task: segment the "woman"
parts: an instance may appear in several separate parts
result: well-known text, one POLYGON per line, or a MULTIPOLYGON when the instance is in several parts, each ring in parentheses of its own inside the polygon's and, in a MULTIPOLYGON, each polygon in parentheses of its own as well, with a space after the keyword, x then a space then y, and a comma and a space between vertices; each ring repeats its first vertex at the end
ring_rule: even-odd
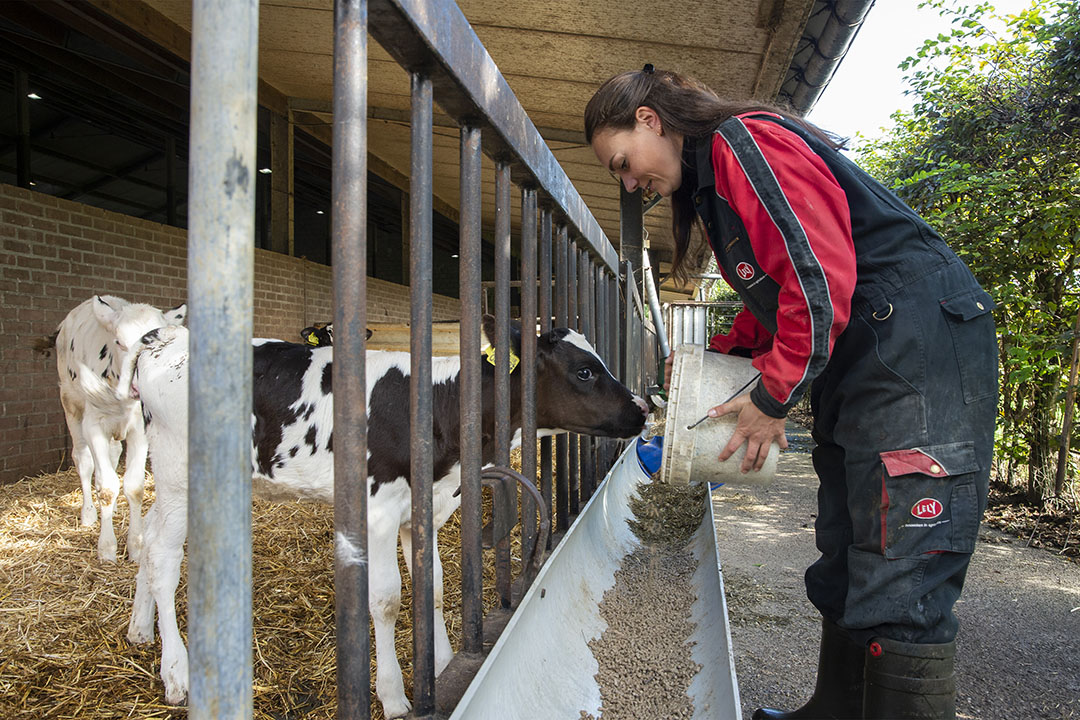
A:
POLYGON ((676 273, 687 254, 693 226, 700 223, 724 276, 746 305, 727 333, 711 338, 710 350, 750 356, 762 376, 750 392, 709 411, 713 416, 737 413, 737 430, 719 460, 748 444, 742 470, 761 467, 773 440, 784 445, 784 419, 791 407, 809 390, 814 421, 814 466, 820 480, 816 540, 821 556, 806 572, 807 595, 823 616, 817 684, 809 703, 794 711, 759 708, 753 718, 954 718, 953 658, 957 621, 952 608, 960 593, 985 505, 993 444, 997 383, 997 351, 991 299, 941 238, 905 204, 843 156, 829 136, 788 112, 764 104, 727 102, 696 80, 650 67, 618 75, 603 83, 585 110, 586 137, 600 161, 631 191, 638 189, 671 197, 676 273))

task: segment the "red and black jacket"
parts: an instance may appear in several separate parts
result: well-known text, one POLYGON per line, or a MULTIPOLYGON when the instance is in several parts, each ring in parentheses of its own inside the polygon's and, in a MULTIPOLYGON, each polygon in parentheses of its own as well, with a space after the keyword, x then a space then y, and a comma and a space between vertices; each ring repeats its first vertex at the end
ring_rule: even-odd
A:
POLYGON ((722 122, 710 141, 684 139, 686 158, 697 172, 683 180, 697 181, 693 199, 722 273, 746 305, 727 334, 713 337, 709 348, 722 352, 748 352, 763 378, 750 393, 754 404, 771 417, 784 417, 828 363, 832 347, 847 325, 854 301, 886 306, 889 291, 954 256, 930 227, 899 199, 838 152, 799 125, 773 114, 751 113, 722 122))

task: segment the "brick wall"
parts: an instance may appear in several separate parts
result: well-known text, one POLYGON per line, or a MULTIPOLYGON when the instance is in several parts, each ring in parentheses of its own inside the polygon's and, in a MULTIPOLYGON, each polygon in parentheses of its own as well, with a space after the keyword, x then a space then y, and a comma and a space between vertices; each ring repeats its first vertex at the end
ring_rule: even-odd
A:
MULTIPOLYGON (((0 345, 0 484, 70 466, 70 444, 58 395, 55 357, 44 357, 31 349, 32 342, 52 333, 70 309, 94 294, 110 294, 168 309, 186 300, 186 231, 133 218, 0 183, 0 345)), ((299 329, 314 322, 332 320, 331 268, 259 249, 255 250, 254 335, 299 340, 299 329)), ((368 278, 369 319, 373 322, 407 322, 409 318, 408 287, 368 278)), ((436 320, 451 320, 459 318, 458 299, 435 296, 433 313, 436 320)))

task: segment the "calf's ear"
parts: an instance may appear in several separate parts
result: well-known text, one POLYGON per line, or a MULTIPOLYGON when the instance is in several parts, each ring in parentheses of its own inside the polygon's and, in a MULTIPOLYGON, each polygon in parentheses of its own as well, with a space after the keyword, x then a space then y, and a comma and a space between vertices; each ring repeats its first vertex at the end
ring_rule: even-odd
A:
POLYGON ((484 314, 482 318, 482 331, 488 343, 493 346, 495 343, 495 316, 488 314, 484 314))
POLYGON ((554 328, 550 331, 539 336, 538 347, 550 350, 562 340, 568 332, 567 328, 554 328))
POLYGON ((171 309, 164 313, 167 323, 171 325, 182 325, 186 318, 187 307, 185 303, 171 309))
MULTIPOLYGON (((521 352, 521 323, 517 320, 512 320, 510 324, 510 337, 511 349, 515 355, 520 356, 521 352)), ((483 331, 489 345, 495 346, 495 338, 496 332, 495 323, 496 321, 494 316, 489 314, 485 314, 482 319, 482 325, 483 331)))
POLYGON ((516 356, 520 357, 521 353, 521 342, 522 332, 521 323, 517 320, 512 320, 510 327, 510 338, 512 350, 516 356))
POLYGON ((118 315, 118 310, 111 305, 100 296, 95 296, 95 301, 92 305, 94 314, 99 323, 103 326, 110 332, 115 332, 118 315))

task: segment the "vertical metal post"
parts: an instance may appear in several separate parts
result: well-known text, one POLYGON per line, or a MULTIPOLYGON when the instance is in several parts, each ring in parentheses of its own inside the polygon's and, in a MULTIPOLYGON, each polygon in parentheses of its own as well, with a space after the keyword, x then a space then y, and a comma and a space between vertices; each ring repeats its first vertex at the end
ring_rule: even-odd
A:
POLYGON ((199 540, 190 544, 188 580, 189 697, 188 716, 194 720, 252 718, 251 492, 252 337, 257 81, 258 4, 194 1, 192 23, 190 144, 191 148, 188 295, 190 304, 189 447, 188 536, 199 540))
MULTIPOLYGON (((578 253, 578 277, 579 323, 580 331, 596 349, 596 343, 593 306, 594 278, 588 252, 582 248, 578 253)), ((580 481, 580 500, 583 504, 592 495, 595 485, 595 470, 593 462, 593 439, 589 435, 580 434, 579 441, 580 481)))
MULTIPOLYGON (((638 296, 644 298, 644 293, 641 266, 643 254, 643 215, 642 194, 640 189, 629 192, 621 185, 620 190, 620 257, 626 264, 627 286, 628 330, 631 329, 629 315, 638 315, 636 306, 632 308, 632 295, 628 288, 632 285, 638 289, 638 296)), ((640 393, 641 351, 640 335, 644 319, 643 315, 633 326, 633 335, 627 334, 627 348, 634 356, 632 361, 633 373, 628 379, 626 384, 636 393, 640 393)))
MULTIPOLYGON (((511 231, 511 170, 508 162, 501 160, 496 162, 495 179, 495 242, 494 265, 496 334, 495 343, 495 464, 501 466, 510 467, 510 414, 509 343, 511 231)), ((502 607, 509 608, 512 602, 509 534, 517 515, 516 484, 511 480, 501 480, 495 490, 493 517, 494 535, 499 539, 495 548, 496 583, 502 607)))
MULTIPOLYGON (((580 332, 580 324, 578 302, 578 251, 576 241, 570 241, 568 249, 568 326, 580 332)), ((578 434, 570 433, 568 438, 569 474, 569 490, 570 514, 574 516, 578 515, 580 504, 580 484, 579 467, 580 455, 578 434)))
MULTIPOLYGON (((552 327, 552 214, 550 206, 545 206, 541 212, 539 255, 539 289, 538 310, 540 318, 540 333, 548 333, 552 327)), ((545 501, 548 517, 553 519, 552 510, 552 437, 546 436, 540 440, 540 452, 541 494, 545 501)), ((547 541, 548 549, 552 544, 552 533, 549 533, 547 541)))
POLYGON ((610 367, 615 375, 621 379, 623 371, 622 353, 620 342, 622 336, 620 322, 621 314, 620 310, 619 277, 617 272, 609 275, 608 290, 608 308, 609 312, 607 321, 610 329, 609 339, 610 343, 611 362, 610 367))
POLYGON ((482 164, 481 129, 474 127, 462 127, 461 132, 459 255, 461 322, 460 328, 461 390, 460 411, 461 421, 460 444, 462 502, 461 506, 463 651, 472 654, 482 654, 482 602, 483 566, 481 533, 482 513, 482 495, 480 475, 482 468, 482 435, 483 431, 481 358, 478 352, 481 341, 482 201, 482 164))
POLYGON ((413 713, 416 718, 434 713, 434 678, 433 517, 432 513, 433 445, 432 349, 431 326, 433 307, 431 282, 433 266, 432 239, 433 88, 430 76, 415 71, 411 76, 412 111, 411 118, 410 219, 411 238, 410 261, 411 326, 410 331, 411 368, 410 405, 412 413, 410 474, 412 506, 412 521, 413 713))
POLYGON ((633 299, 633 270, 632 263, 627 259, 623 264, 625 280, 624 293, 625 321, 624 344, 624 372, 623 383, 632 390, 636 389, 633 384, 634 374, 634 353, 633 338, 635 315, 635 309, 633 299))
MULTIPOLYGON (((555 325, 559 328, 571 326, 568 320, 570 291, 569 282, 569 249, 566 225, 560 225, 557 232, 556 249, 556 266, 554 290, 555 294, 555 325)), ((569 433, 561 433, 556 436, 556 475, 555 479, 556 529, 565 532, 569 526, 569 433)))
POLYGON ((621 372, 621 354, 620 350, 621 328, 621 313, 619 285, 619 273, 615 272, 609 272, 609 281, 608 285, 609 301, 608 307, 609 311, 608 321, 611 329, 610 339, 612 359, 612 366, 616 372, 621 372))
POLYGON ((645 292, 661 355, 665 358, 670 354, 660 303, 659 294, 654 279, 648 250, 644 250, 643 255, 643 275, 645 292))
POLYGON ((630 193, 620 184, 620 260, 631 262, 632 270, 630 275, 637 287, 641 289, 641 269, 643 246, 643 214, 642 191, 638 189, 630 193))
MULTIPOLYGON (((614 353, 612 345, 612 339, 614 328, 610 322, 610 274, 601 266, 597 265, 595 269, 597 274, 597 328, 604 359, 606 365, 613 374, 618 374, 617 366, 613 360, 614 353)), ((603 439, 599 441, 602 453, 597 471, 598 475, 605 476, 610 466, 611 457, 616 441, 611 439, 603 439)))
MULTIPOLYGON (((537 478, 537 229, 537 188, 522 188, 522 360, 521 364, 522 376, 522 473, 531 483, 536 484, 537 478)), ((522 494, 522 558, 532 557, 532 550, 536 546, 538 527, 536 501, 532 500, 532 495, 527 492, 522 494)))
POLYGON ((16 114, 16 170, 17 186, 29 189, 32 177, 31 170, 31 154, 29 109, 30 101, 28 97, 29 91, 28 73, 20 68, 15 70, 14 87, 16 114))
POLYGON ((367 558, 367 430, 365 333, 366 329, 367 106, 367 0, 335 0, 332 207, 331 228, 334 294, 335 360, 331 376, 334 395, 334 441, 335 607, 338 717, 342 720, 362 720, 370 717, 370 651, 367 558))
POLYGON ((269 249, 282 254, 293 255, 294 246, 293 239, 293 126, 288 114, 284 115, 270 110, 270 160, 272 173, 270 177, 270 196, 269 249))
MULTIPOLYGON (((598 264, 594 264, 591 269, 594 288, 594 310, 593 319, 595 330, 597 352, 607 367, 611 368, 607 342, 608 338, 607 325, 605 321, 607 292, 604 275, 601 268, 598 264)), ((595 477, 602 477, 606 472, 606 468, 603 464, 606 456, 609 440, 605 438, 594 438, 594 469, 595 477)))

